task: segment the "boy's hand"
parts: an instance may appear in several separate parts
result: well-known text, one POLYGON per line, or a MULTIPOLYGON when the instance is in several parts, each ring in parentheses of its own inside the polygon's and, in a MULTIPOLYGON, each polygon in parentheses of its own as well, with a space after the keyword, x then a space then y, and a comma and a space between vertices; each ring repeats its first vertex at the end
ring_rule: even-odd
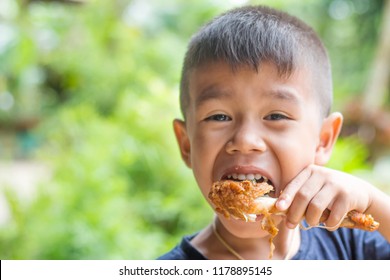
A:
POLYGON ((277 208, 282 211, 288 209, 286 223, 289 228, 294 228, 304 217, 310 226, 315 226, 319 224, 320 217, 326 209, 330 209, 330 214, 328 218, 324 223, 329 227, 336 229, 348 211, 355 210, 364 213, 370 206, 372 202, 372 196, 373 186, 362 180, 351 175, 324 167, 315 165, 310 165, 304 169, 285 187, 276 204, 277 208))

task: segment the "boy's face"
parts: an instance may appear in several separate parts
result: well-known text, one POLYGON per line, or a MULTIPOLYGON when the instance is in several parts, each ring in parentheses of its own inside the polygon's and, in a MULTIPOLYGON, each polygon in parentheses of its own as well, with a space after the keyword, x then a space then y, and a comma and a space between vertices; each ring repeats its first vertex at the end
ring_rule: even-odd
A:
POLYGON ((274 196, 278 196, 285 186, 304 168, 309 164, 316 163, 321 144, 321 136, 322 122, 319 105, 311 81, 310 73, 303 70, 294 71, 288 78, 280 76, 274 64, 270 63, 263 63, 257 72, 248 67, 237 68, 234 72, 226 63, 215 63, 200 67, 190 73, 189 85, 190 103, 187 110, 187 119, 185 123, 176 120, 174 124, 175 131, 184 160, 188 166, 192 168, 197 182, 204 196, 207 197, 213 182, 233 176, 244 177, 250 179, 254 176, 266 176, 272 183, 275 190, 274 196))

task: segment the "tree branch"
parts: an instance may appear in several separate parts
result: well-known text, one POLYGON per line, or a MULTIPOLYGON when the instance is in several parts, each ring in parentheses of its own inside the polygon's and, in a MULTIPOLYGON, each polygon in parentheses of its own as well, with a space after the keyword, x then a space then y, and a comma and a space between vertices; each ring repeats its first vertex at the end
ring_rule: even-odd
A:
POLYGON ((389 90, 390 80, 390 0, 387 0, 384 8, 382 22, 382 28, 377 49, 370 76, 364 92, 362 107, 363 107, 363 113, 367 116, 371 116, 385 104, 387 94, 389 90))

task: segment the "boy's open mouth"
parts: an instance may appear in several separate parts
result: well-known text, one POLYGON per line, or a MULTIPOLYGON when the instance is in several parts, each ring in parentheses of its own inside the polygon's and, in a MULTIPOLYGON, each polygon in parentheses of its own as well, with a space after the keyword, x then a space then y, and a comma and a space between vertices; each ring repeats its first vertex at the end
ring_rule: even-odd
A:
POLYGON ((257 173, 256 174, 252 173, 247 174, 241 173, 231 173, 233 174, 228 174, 223 176, 221 179, 222 180, 227 180, 238 181, 238 182, 247 180, 256 183, 261 183, 265 182, 274 187, 274 186, 271 180, 270 181, 267 177, 257 173))

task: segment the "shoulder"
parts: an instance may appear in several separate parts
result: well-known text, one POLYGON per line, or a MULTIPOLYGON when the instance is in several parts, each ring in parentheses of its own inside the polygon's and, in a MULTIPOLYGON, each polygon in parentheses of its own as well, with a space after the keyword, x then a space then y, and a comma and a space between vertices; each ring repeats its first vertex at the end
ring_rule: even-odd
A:
POLYGON ((159 257, 157 260, 206 260, 206 258, 194 247, 192 245, 190 241, 196 236, 196 234, 192 234, 194 235, 184 236, 181 241, 181 242, 170 251, 159 257))
POLYGON ((335 231, 329 231, 325 229, 318 228, 314 228, 307 231, 301 230, 301 245, 299 251, 294 257, 294 259, 344 259, 349 260, 354 259, 358 259, 362 260, 367 259, 390 259, 390 243, 382 236, 377 232, 370 232, 354 229, 341 228, 335 231))

